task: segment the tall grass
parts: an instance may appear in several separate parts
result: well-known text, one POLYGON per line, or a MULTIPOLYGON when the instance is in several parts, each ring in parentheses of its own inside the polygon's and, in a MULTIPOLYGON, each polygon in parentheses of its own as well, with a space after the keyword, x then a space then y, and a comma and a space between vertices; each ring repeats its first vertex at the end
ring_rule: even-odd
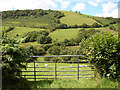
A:
POLYGON ((104 78, 100 78, 94 79, 89 78, 87 79, 73 80, 69 79, 65 79, 51 80, 42 80, 38 82, 31 82, 31 85, 34 89, 35 87, 38 88, 116 88, 116 90, 119 86, 118 82, 116 80, 115 82, 104 78))

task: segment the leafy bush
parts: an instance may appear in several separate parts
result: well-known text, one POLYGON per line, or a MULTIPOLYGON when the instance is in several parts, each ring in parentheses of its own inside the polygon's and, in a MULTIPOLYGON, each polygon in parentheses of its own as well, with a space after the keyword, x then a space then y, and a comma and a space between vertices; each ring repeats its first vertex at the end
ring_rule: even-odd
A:
POLYGON ((48 36, 49 33, 46 31, 38 31, 40 32, 32 31, 34 32, 29 32, 25 35, 24 36, 24 40, 21 42, 32 42, 36 41, 38 36, 45 36, 43 37, 48 36))
POLYGON ((37 36, 37 43, 44 44, 45 40, 45 36, 43 35, 39 35, 41 36, 37 36))
POLYGON ((44 45, 42 46, 46 52, 50 47, 54 46, 50 44, 48 44, 48 45, 44 45))
POLYGON ((97 28, 102 26, 100 25, 99 24, 95 22, 96 23, 93 23, 91 27, 93 28, 97 28))
POLYGON ((109 29, 114 30, 116 30, 115 26, 110 26, 109 29))
POLYGON ((53 46, 48 49, 48 53, 52 55, 60 55, 61 49, 59 46, 53 46))
POLYGON ((100 32, 94 29, 84 30, 86 29, 80 29, 78 34, 76 38, 73 40, 77 43, 80 43, 82 39, 86 39, 97 32, 100 32))
POLYGON ((45 38, 45 42, 43 43, 47 44, 52 43, 52 38, 49 36, 45 38))
POLYGON ((66 39, 62 42, 67 46, 75 46, 75 42, 72 38, 71 40, 66 39))
MULTIPOLYGON (((8 88, 7 86, 10 84, 12 83, 10 82, 18 82, 18 80, 20 81, 22 79, 21 74, 21 69, 26 68, 26 66, 21 63, 25 63, 31 59, 32 60, 29 56, 28 51, 27 53, 26 49, 19 47, 19 41, 13 38, 10 38, 6 36, 6 34, 5 34, 3 35, 2 36, 2 74, 3 74, 2 78, 3 86, 4 86, 8 88)), ((24 85, 24 82, 23 83, 24 85)))
POLYGON ((113 35, 109 33, 96 33, 98 34, 91 36, 93 37, 89 37, 86 41, 82 41, 81 44, 81 48, 83 52, 87 55, 89 55, 90 63, 94 65, 96 69, 97 72, 102 76, 108 77, 111 78, 118 78, 120 75, 120 59, 119 61, 120 53, 120 42, 117 35, 113 35))
POLYGON ((85 23, 84 23, 79 27, 84 28, 88 28, 88 25, 85 23))
POLYGON ((62 29, 67 29, 68 28, 67 24, 65 24, 61 23, 57 28, 62 29))
POLYGON ((37 42, 41 44, 47 44, 52 43, 52 38, 48 36, 49 37, 43 36, 45 35, 41 35, 37 37, 37 42))

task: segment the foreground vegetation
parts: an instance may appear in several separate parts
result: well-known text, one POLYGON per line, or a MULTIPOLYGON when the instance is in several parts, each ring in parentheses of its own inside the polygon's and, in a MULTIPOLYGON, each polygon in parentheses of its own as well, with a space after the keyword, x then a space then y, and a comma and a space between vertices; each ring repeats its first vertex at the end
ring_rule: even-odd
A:
POLYGON ((90 78, 86 79, 75 80, 69 79, 65 79, 51 80, 44 80, 37 82, 33 82, 29 83, 31 84, 33 88, 116 88, 116 90, 119 86, 119 83, 117 81, 113 81, 103 78, 97 78, 95 79, 90 78))
POLYGON ((24 86, 24 89, 28 89, 31 90, 36 89, 40 89, 47 88, 45 89, 50 88, 65 88, 63 89, 68 88, 72 88, 70 89, 75 88, 94 88, 98 89, 96 88, 102 88, 100 89, 104 88, 108 89, 106 88, 120 89, 120 84, 116 81, 112 81, 108 79, 102 78, 93 78, 95 79, 91 78, 86 79, 88 78, 84 79, 77 80, 69 79, 65 79, 49 80, 42 80, 38 82, 27 82, 27 84, 22 84, 21 82, 22 86, 20 87, 19 88, 17 84, 14 84, 14 87, 11 83, 11 86, 8 86, 13 89, 13 88, 15 89, 20 88, 18 89, 23 89, 24 86))

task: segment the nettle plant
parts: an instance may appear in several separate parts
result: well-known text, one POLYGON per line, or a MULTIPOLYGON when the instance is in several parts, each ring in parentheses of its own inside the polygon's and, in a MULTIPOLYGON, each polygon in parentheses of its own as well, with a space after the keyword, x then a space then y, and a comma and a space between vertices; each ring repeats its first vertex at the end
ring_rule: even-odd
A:
POLYGON ((86 40, 85 41, 83 40, 80 45, 81 45, 81 50, 82 48, 83 53, 89 56, 90 63, 94 65, 95 66, 95 70, 102 76, 103 76, 114 79, 117 78, 119 78, 120 76, 120 58, 119 60, 120 54, 120 41, 117 34, 113 34, 115 35, 109 33, 101 32, 99 33, 98 33, 90 37, 86 40))

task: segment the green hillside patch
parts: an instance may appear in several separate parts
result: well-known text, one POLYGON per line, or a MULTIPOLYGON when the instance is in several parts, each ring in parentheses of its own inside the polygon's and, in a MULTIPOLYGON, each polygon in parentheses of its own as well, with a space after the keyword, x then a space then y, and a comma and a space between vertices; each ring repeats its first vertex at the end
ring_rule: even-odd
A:
POLYGON ((45 29, 36 28, 22 27, 15 27, 15 29, 9 32, 8 31, 8 36, 18 38, 22 38, 26 33, 34 31, 40 31, 45 29))
POLYGON ((35 28, 33 27, 42 28, 55 28, 59 22, 59 19, 64 16, 64 14, 58 11, 51 10, 47 10, 37 9, 35 10, 21 10, 9 11, 5 11, 1 12, 4 14, 2 16, 3 20, 2 25, 9 26, 25 27, 31 27, 35 28))
POLYGON ((62 23, 64 23, 68 25, 73 25, 77 24, 78 25, 83 25, 81 24, 85 23, 89 25, 92 25, 95 21, 96 23, 96 21, 90 18, 88 18, 84 15, 78 13, 66 11, 62 11, 60 12, 64 13, 65 17, 63 17, 60 19, 62 23))
POLYGON ((118 34, 118 32, 113 30, 111 30, 108 28, 98 28, 100 29, 95 29, 97 30, 105 32, 109 32, 113 34, 118 34))
POLYGON ((36 40, 35 42, 31 42, 23 43, 20 44, 21 47, 26 47, 24 48, 28 47, 33 46, 37 48, 40 48, 42 46, 38 43, 37 42, 36 40))
POLYGON ((104 26, 107 26, 111 24, 115 24, 117 20, 116 19, 111 17, 105 17, 107 18, 103 17, 100 17, 90 16, 88 17, 95 20, 104 26))
POLYGON ((54 41, 63 41, 64 39, 68 39, 69 40, 76 37, 78 33, 79 30, 77 29, 60 29, 55 31, 51 33, 50 32, 50 36, 53 40, 54 41))

